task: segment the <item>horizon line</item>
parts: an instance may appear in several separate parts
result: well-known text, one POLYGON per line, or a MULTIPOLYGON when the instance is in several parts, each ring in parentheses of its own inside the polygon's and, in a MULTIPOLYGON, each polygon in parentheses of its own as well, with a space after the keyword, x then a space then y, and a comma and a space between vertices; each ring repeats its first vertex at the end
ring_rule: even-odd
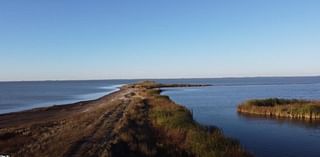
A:
POLYGON ((286 78, 313 77, 320 77, 320 75, 285 75, 279 76, 275 75, 273 76, 264 75, 260 76, 235 76, 217 77, 169 77, 151 78, 153 77, 147 78, 149 77, 143 78, 117 78, 109 79, 105 78, 93 79, 55 79, 33 80, 0 80, 0 83, 7 82, 48 82, 53 81, 51 82, 58 81, 95 81, 114 80, 162 80, 171 79, 175 80, 184 79, 230 79, 253 78, 286 78))

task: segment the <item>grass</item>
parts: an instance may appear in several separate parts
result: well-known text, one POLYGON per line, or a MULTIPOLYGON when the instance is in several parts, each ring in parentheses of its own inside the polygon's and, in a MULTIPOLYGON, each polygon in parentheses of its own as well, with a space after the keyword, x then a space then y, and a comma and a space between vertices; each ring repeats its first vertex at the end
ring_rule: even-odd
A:
POLYGON ((278 106, 290 104, 302 104, 309 103, 312 101, 305 100, 293 99, 289 99, 273 98, 269 98, 265 99, 253 99, 246 102, 247 105, 262 106, 270 107, 274 106, 278 106))
POLYGON ((238 112, 242 113, 246 113, 253 114, 269 116, 282 117, 286 117, 290 118, 297 119, 311 120, 320 119, 320 101, 316 101, 299 99, 287 99, 273 98, 269 98, 267 99, 257 99, 249 100, 244 102, 238 106, 238 112))
MULTIPOLYGON (((180 149, 185 150, 189 156, 206 157, 246 157, 251 155, 242 149, 238 141, 230 138, 225 137, 222 132, 218 129, 214 127, 210 127, 201 125, 196 122, 193 118, 192 114, 189 110, 182 106, 176 104, 167 97, 155 94, 150 100, 149 98, 147 103, 151 105, 149 115, 153 125, 158 130, 159 136, 166 140, 161 142, 170 145, 174 145, 180 149)), ((156 91, 151 93, 157 93, 156 91)))

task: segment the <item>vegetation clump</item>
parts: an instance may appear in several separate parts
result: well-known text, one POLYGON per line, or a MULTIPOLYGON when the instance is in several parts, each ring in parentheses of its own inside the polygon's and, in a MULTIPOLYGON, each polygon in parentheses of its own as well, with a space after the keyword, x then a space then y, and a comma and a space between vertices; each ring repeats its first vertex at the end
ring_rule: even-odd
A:
POLYGON ((246 101, 240 104, 237 109, 239 113, 243 113, 260 115, 276 117, 285 117, 294 119, 311 120, 320 120, 320 101, 307 100, 299 99, 287 99, 273 98, 270 98, 266 99, 254 99, 246 101))

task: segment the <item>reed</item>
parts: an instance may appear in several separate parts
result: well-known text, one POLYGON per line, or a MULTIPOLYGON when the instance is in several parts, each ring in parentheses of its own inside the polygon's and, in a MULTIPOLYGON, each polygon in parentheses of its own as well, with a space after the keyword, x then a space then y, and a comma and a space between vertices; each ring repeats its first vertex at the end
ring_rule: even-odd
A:
POLYGON ((283 117, 295 119, 300 119, 309 121, 310 120, 320 120, 320 101, 311 100, 297 99, 287 99, 273 98, 270 98, 266 99, 254 99, 246 101, 240 104, 237 109, 239 113, 253 114, 266 116, 279 117, 283 117))
MULTIPOLYGON (((221 130, 215 127, 202 125, 196 122, 193 118, 192 112, 184 107, 176 104, 169 97, 156 94, 153 96, 148 96, 147 104, 150 104, 149 115, 150 119, 158 135, 162 139, 157 139, 165 145, 173 145, 178 149, 187 152, 183 156, 211 157, 248 157, 253 156, 242 148, 237 140, 230 138, 224 136, 221 130)), ((154 91, 149 93, 159 93, 154 91)))

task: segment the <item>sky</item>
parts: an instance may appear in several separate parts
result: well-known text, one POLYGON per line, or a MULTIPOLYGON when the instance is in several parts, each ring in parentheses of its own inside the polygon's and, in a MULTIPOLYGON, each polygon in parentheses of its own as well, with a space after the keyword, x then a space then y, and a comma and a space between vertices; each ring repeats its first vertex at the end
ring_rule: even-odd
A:
POLYGON ((320 1, 316 0, 111 0, 16 0, 0 0, 0 81, 25 80, 59 80, 156 78, 244 77, 269 76, 308 76, 320 75, 320 1))

